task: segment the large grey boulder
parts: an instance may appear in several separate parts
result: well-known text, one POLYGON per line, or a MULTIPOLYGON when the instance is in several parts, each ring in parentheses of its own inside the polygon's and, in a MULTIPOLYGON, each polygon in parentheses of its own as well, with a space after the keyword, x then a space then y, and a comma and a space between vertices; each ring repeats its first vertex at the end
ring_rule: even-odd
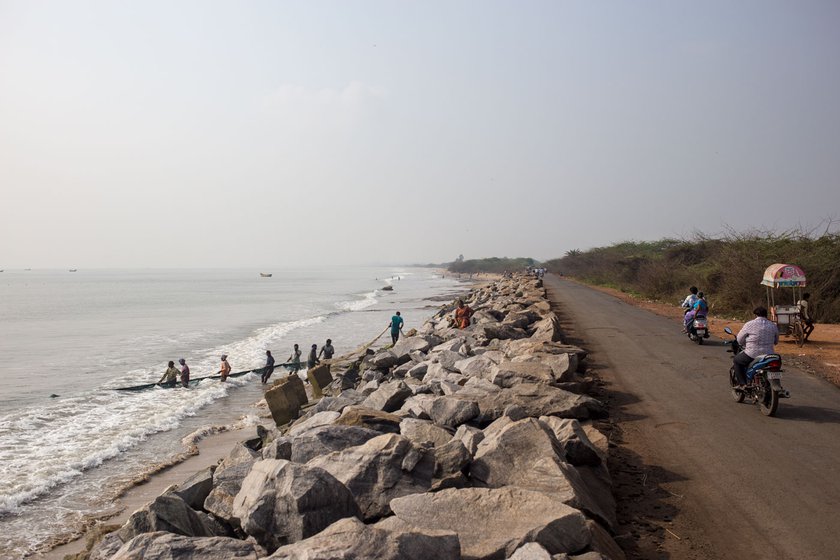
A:
POLYGON ((615 511, 605 511, 591 495, 576 469, 563 460, 563 451, 555 436, 545 424, 534 418, 513 421, 508 418, 502 418, 485 429, 485 438, 479 445, 470 467, 470 475, 473 480, 490 487, 515 486, 544 493, 566 504, 581 510, 611 527, 616 526, 615 511))
POLYGON ((216 525, 194 510, 190 508, 182 498, 173 494, 166 494, 158 497, 148 505, 133 513, 121 528, 116 532, 120 539, 126 543, 137 535, 159 531, 163 531, 186 536, 218 536, 223 534, 216 525))
POLYGON ((397 364, 403 364, 411 360, 412 353, 417 352, 427 353, 430 348, 430 343, 425 339, 419 336, 412 337, 402 337, 390 350, 397 358, 397 364))
POLYGON ((462 425, 458 427, 453 438, 460 440, 464 445, 471 457, 475 455, 479 443, 483 440, 485 436, 483 431, 475 427, 466 425, 462 425))
POLYGON ((460 547, 457 535, 450 531, 427 530, 398 526, 388 520, 372 525, 366 525, 354 517, 338 521, 317 535, 305 540, 277 549, 270 558, 274 560, 460 560, 460 547))
POLYGON ((424 378, 427 372, 429 364, 428 362, 420 362, 409 369, 406 374, 409 378, 410 377, 421 380, 424 378))
MULTIPOLYGON (((553 560, 552 555, 543 547, 540 544, 533 542, 520 546, 508 560, 553 560)), ((568 558, 565 554, 562 555, 568 558)))
POLYGON ((381 385, 365 399, 361 406, 387 412, 392 412, 398 410, 406 399, 413 394, 411 390, 403 381, 391 381, 381 385))
POLYGON ((505 361, 491 368, 488 379, 497 385, 504 388, 508 388, 521 383, 550 383, 554 381, 553 373, 551 367, 537 360, 530 361, 505 361))
POLYGON ((333 411, 342 412, 347 406, 358 405, 365 400, 366 396, 352 389, 343 390, 339 395, 332 397, 324 397, 304 413, 298 421, 299 422, 314 415, 324 411, 333 411))
POLYGON ((297 463, 306 463, 313 458, 360 445, 373 438, 383 434, 381 432, 360 426, 340 425, 326 425, 313 428, 300 434, 292 440, 290 454, 285 458, 297 463))
POLYGON ((445 370, 453 372, 461 373, 455 365, 465 357, 457 351, 445 350, 432 354, 434 358, 445 370))
POLYGON ((476 336, 488 340, 497 339, 502 340, 526 338, 528 335, 524 330, 507 325, 501 324, 484 324, 476 327, 476 336))
POLYGON ((344 409, 340 417, 333 422, 336 425, 359 426, 386 433, 399 433, 399 425, 401 418, 395 415, 382 411, 360 406, 349 406, 344 409))
POLYGON ((377 351, 370 359, 370 364, 373 368, 380 369, 386 369, 399 364, 399 359, 395 353, 387 349, 377 351))
POLYGON ((213 473, 217 467, 212 466, 195 473, 182 483, 177 486, 173 493, 182 498, 189 507, 195 510, 199 510, 203 508, 203 504, 213 487, 213 473))
POLYGON ((232 520, 232 504, 241 487, 243 481, 256 461, 254 457, 247 458, 243 456, 232 457, 233 453, 221 462, 214 473, 213 488, 204 501, 204 510, 227 522, 231 522, 235 526, 236 522, 232 520))
POLYGON ((583 428, 576 419, 563 419, 555 417, 547 417, 543 416, 538 419, 549 427, 559 442, 564 452, 565 460, 576 466, 598 466, 602 462, 599 450, 592 444, 583 428))
POLYGON ((455 368, 463 375, 469 377, 473 377, 477 376, 482 377, 488 376, 490 371, 496 363, 489 356, 483 355, 469 357, 455 362, 455 368))
POLYGON ((241 489, 233 502, 233 513, 245 533, 253 537, 270 552, 281 546, 302 540, 320 532, 337 520, 347 517, 358 517, 360 512, 349 490, 340 482, 324 470, 281 460, 265 460, 256 463, 244 481, 241 489))
POLYGON ((557 342, 561 340, 561 330, 559 318, 553 312, 547 314, 542 320, 534 325, 534 331, 531 337, 530 337, 532 341, 536 341, 557 342))
POLYGON ((324 469, 345 485, 354 496, 365 520, 375 519, 390 514, 389 502, 394 498, 412 493, 429 491, 434 471, 434 454, 417 447, 406 438, 393 434, 385 434, 372 439, 362 445, 316 458, 309 462, 308 466, 324 469))
MULTIPOLYGON (((461 400, 453 396, 446 396, 437 398, 431 402, 428 412, 429 416, 435 423, 452 428, 456 428, 478 416, 480 409, 476 403, 468 400, 461 400)), ((458 395, 460 391, 454 394, 458 395)))
POLYGON ((336 411, 322 411, 294 422, 288 432, 289 436, 294 436, 316 427, 331 424, 338 418, 340 417, 340 412, 336 411))
POLYGON ((584 516, 578 511, 544 494, 514 487, 499 488, 474 488, 448 489, 433 493, 416 494, 395 499, 390 503, 395 516, 409 525, 423 529, 456 531, 460 542, 462 559, 503 559, 513 554, 516 549, 527 542, 537 542, 552 554, 579 551, 588 546, 591 538, 584 516))
POLYGON ((474 402, 478 405, 479 413, 475 421, 481 424, 487 424, 500 417, 508 405, 520 405, 528 416, 537 417, 545 415, 579 419, 604 417, 608 413, 601 402, 587 396, 574 394, 545 384, 519 383, 509 388, 492 391, 481 385, 473 377, 461 390, 447 398, 474 402))
POLYGON ((432 484, 433 491, 445 488, 464 487, 468 481, 464 472, 472 457, 460 439, 453 439, 445 444, 439 446, 434 449, 435 464, 434 477, 432 484))
POLYGON ((182 536, 167 532, 154 532, 140 535, 125 543, 110 560, 237 560, 256 560, 263 555, 261 550, 251 542, 225 537, 213 537, 193 538, 182 536))
POLYGON ((431 422, 414 418, 404 418, 400 424, 400 434, 419 446, 426 446, 437 447, 448 443, 452 438, 452 434, 443 428, 431 422))

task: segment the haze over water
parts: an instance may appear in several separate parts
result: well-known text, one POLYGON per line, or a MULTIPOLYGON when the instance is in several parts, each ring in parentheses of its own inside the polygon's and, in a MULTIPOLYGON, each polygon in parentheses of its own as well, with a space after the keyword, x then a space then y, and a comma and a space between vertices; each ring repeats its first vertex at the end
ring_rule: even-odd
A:
POLYGON ((261 278, 256 270, 58 271, 4 271, 0 277, 0 382, 0 552, 0 557, 16 558, 39 547, 51 537, 76 528, 85 516, 109 509, 114 493, 140 474, 184 451, 184 437, 211 426, 254 423, 253 404, 263 396, 258 374, 250 374, 222 384, 208 379, 192 389, 156 389, 132 394, 109 389, 158 381, 170 359, 186 358, 194 378, 216 373, 221 352, 227 353, 234 372, 262 366, 269 348, 281 364, 297 342, 306 356, 309 346, 331 337, 339 355, 354 349, 383 331, 395 309, 401 310, 408 328, 419 326, 439 305, 424 298, 465 288, 455 279, 441 277, 429 269, 371 268, 320 268, 275 270, 273 278, 261 278), (395 287, 393 292, 379 290, 389 283, 395 287))

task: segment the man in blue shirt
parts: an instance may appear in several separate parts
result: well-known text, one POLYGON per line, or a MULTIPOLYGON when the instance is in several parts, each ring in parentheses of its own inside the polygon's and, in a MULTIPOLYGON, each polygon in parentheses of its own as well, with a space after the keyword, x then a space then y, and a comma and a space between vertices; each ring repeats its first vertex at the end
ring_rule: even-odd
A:
POLYGON ((398 310, 395 315, 392 317, 390 325, 391 331, 391 336, 393 344, 396 344, 399 338, 404 322, 398 310))

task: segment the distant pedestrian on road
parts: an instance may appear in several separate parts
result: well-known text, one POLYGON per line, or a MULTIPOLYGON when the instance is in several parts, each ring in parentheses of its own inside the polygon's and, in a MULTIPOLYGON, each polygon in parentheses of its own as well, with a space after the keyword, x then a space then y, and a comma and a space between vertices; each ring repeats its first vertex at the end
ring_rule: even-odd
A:
POLYGON ((404 322, 399 311, 392 317, 390 324, 392 342, 394 345, 398 341, 404 322))
POLYGON ((268 380, 272 374, 275 366, 275 360, 271 354, 270 350, 266 350, 266 364, 262 373, 261 380, 264 385, 268 380))
POLYGON ((180 373, 178 369, 173 366, 175 366, 174 361, 169 361, 167 369, 161 378, 158 382, 158 384, 169 385, 174 385, 180 373))
POLYGON ((293 352, 287 360, 287 363, 292 363, 292 369, 290 374, 297 374, 301 368, 301 364, 300 360, 302 352, 301 351, 298 344, 294 344, 293 348, 293 352))
POLYGON ((307 368, 310 369, 314 368, 320 362, 317 355, 317 344, 312 344, 309 355, 307 361, 307 368))
POLYGON ((182 385, 184 388, 188 388, 189 384, 190 374, 190 370, 184 358, 180 358, 178 363, 182 366, 181 368, 181 372, 180 376, 182 385))
POLYGON ((334 348, 331 343, 331 339, 327 339, 326 344, 320 349, 319 358, 322 354, 325 360, 331 360, 334 354, 334 348))
POLYGON ((807 342, 810 335, 813 331, 815 327, 813 318, 811 314, 811 309, 809 306, 810 293, 804 293, 801 300, 796 304, 799 306, 800 316, 805 325, 804 330, 804 342, 807 342))
POLYGON ((218 373, 221 375, 221 382, 225 382, 229 375, 231 371, 231 367, 227 360, 227 354, 221 354, 221 360, 220 369, 218 373))

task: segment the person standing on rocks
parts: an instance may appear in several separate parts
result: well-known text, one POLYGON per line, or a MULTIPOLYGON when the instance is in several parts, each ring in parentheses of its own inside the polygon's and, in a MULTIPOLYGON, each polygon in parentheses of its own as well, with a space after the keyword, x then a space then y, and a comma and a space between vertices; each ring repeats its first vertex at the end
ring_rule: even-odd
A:
POLYGON ((272 355, 270 350, 266 350, 266 363, 261 378, 261 382, 265 385, 273 372, 275 365, 275 360, 272 355))
POLYGON ((319 358, 322 354, 325 360, 331 360, 334 354, 334 348, 331 343, 331 339, 327 339, 326 344, 320 349, 319 358))
POLYGON ((471 325, 470 319, 474 312, 469 306, 465 305, 463 300, 459 298, 457 307, 455 311, 455 323, 458 329, 463 329, 471 325))
POLYGON ((297 374, 301 368, 301 364, 300 360, 302 352, 300 350, 298 344, 294 344, 293 348, 293 352, 287 360, 287 363, 292 363, 292 369, 290 374, 297 374))
POLYGON ((317 355, 317 344, 312 344, 311 347, 307 362, 307 368, 310 369, 314 368, 320 362, 317 355))
POLYGON ((390 324, 392 342, 394 345, 398 341, 404 322, 399 311, 392 317, 390 324))
POLYGON ((219 373, 221 377, 221 382, 225 382, 229 375, 231 371, 231 367, 227 360, 227 354, 221 354, 221 363, 219 373))
POLYGON ((178 363, 182 366, 181 369, 180 377, 183 388, 188 388, 189 384, 190 374, 190 370, 184 358, 180 358, 178 363))

